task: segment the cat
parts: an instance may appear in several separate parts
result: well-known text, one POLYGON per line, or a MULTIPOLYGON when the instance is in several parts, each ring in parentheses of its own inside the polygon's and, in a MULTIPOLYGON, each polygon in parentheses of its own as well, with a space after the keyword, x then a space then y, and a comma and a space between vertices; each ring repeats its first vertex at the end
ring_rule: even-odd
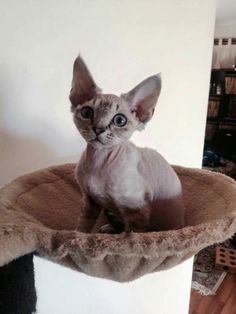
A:
POLYGON ((180 181, 174 170, 158 152, 149 148, 139 148, 128 140, 134 131, 143 129, 145 125, 152 117, 161 89, 161 75, 154 75, 147 78, 130 91, 118 97, 112 94, 103 94, 94 81, 83 59, 79 55, 74 63, 72 86, 70 93, 71 108, 75 125, 87 143, 87 147, 83 153, 76 167, 75 177, 86 197, 86 204, 79 217, 81 227, 86 226, 88 233, 95 219, 97 219, 103 208, 106 213, 107 223, 101 226, 100 232, 128 232, 132 231, 139 232, 155 231, 182 228, 184 224, 184 206, 182 198, 182 189, 180 181))

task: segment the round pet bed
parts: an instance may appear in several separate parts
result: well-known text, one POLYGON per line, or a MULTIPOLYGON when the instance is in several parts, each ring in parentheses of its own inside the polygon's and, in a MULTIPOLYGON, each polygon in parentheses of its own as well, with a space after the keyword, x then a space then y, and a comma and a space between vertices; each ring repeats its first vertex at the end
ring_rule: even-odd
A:
POLYGON ((174 167, 183 185, 183 195, 186 208, 186 225, 183 229, 166 231, 141 233, 102 234, 93 232, 85 233, 75 230, 79 211, 83 204, 83 196, 73 176, 75 164, 66 164, 38 171, 18 178, 9 184, 0 191, 0 267, 19 257, 34 251, 38 255, 92 276, 110 279, 121 282, 133 280, 145 274, 170 268, 184 261, 205 247, 226 240, 236 232, 236 185, 233 180, 223 175, 204 170, 186 168, 178 166, 174 167))

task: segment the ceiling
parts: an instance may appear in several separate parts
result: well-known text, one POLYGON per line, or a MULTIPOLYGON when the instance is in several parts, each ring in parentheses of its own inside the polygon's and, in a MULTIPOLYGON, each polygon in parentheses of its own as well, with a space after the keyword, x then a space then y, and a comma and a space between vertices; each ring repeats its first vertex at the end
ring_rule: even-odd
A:
POLYGON ((232 21, 232 20, 236 21, 236 0, 217 0, 216 19, 217 22, 232 21))

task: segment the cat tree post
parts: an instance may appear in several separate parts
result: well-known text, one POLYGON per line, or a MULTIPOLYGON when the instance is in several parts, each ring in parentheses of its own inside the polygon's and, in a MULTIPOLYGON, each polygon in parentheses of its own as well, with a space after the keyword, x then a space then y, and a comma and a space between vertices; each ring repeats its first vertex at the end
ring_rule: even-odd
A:
POLYGON ((35 287, 34 273, 33 258, 33 253, 22 256, 14 260, 8 264, 0 267, 0 314, 32 314, 36 309, 36 303, 37 299, 35 287))

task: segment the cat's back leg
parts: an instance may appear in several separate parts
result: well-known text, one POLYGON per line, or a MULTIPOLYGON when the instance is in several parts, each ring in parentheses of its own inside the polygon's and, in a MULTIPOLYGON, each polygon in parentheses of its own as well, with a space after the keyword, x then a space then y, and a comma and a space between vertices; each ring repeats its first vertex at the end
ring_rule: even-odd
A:
POLYGON ((155 230, 159 231, 179 229, 183 228, 185 225, 185 210, 184 203, 182 198, 182 194, 168 199, 159 199, 155 201, 152 205, 151 218, 150 220, 152 229, 155 230))
POLYGON ((77 230, 81 232, 88 233, 92 232, 98 218, 101 213, 102 209, 102 207, 92 200, 88 195, 84 195, 84 205, 80 210, 78 217, 77 224, 77 230))

